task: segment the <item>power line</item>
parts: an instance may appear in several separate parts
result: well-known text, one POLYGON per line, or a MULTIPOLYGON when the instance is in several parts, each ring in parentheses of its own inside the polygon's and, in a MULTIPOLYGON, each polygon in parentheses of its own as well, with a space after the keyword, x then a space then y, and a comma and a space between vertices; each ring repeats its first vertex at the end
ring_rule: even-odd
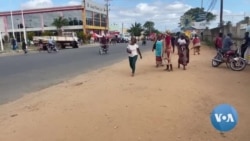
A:
POLYGON ((207 12, 209 12, 213 10, 217 2, 217 0, 212 0, 207 10, 207 12))

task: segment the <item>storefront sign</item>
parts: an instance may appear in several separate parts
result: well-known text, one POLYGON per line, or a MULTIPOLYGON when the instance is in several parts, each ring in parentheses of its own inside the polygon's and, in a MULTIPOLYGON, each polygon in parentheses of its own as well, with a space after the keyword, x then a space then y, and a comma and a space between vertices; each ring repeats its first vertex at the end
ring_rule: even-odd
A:
POLYGON ((86 10, 96 12, 96 13, 107 14, 106 6, 104 5, 98 4, 91 0, 85 0, 85 4, 87 4, 85 6, 86 10))

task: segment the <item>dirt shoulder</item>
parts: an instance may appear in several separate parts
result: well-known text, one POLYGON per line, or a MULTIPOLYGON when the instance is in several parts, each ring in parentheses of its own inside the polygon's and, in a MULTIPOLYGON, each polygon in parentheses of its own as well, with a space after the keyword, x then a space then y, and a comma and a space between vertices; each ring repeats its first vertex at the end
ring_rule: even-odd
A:
POLYGON ((135 77, 130 77, 130 72, 127 59, 112 66, 79 76, 63 83, 26 96, 21 99, 11 103, 0 106, 0 140, 3 141, 249 141, 250 137, 250 115, 249 111, 250 103, 250 78, 250 69, 249 65, 243 72, 235 72, 228 69, 223 65, 218 68, 211 68, 211 59, 215 54, 214 50, 203 47, 201 55, 197 56, 190 55, 190 63, 185 71, 181 69, 177 69, 177 54, 173 56, 174 68, 174 72, 166 72, 161 68, 155 68, 154 54, 151 52, 143 52, 143 60, 138 60, 136 73, 135 77), (236 128, 223 136, 214 129, 210 122, 210 113, 215 106, 222 103, 227 103, 232 105, 237 109, 239 116, 239 122, 236 128))

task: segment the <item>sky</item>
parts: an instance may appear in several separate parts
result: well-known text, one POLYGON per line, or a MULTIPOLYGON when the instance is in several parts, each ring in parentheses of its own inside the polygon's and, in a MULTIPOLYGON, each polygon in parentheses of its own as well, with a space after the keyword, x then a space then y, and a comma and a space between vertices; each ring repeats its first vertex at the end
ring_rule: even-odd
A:
MULTIPOLYGON (((142 25, 147 21, 153 21, 155 24, 155 28, 161 31, 170 30, 174 30, 178 29, 178 24, 180 20, 180 16, 186 11, 194 7, 202 7, 207 11, 212 0, 110 0, 110 24, 116 25, 122 28, 122 22, 125 28, 129 28, 134 22, 141 23, 142 25)), ((29 9, 49 7, 56 6, 77 5, 82 3, 82 0, 0 0, 0 12, 14 10, 25 9, 29 9)), ((232 21, 233 24, 241 20, 246 16, 250 16, 250 0, 224 0, 224 13, 223 17, 224 21, 232 21)), ((217 1, 213 8, 208 11, 218 15, 215 21, 212 21, 208 26, 211 28, 218 26, 219 20, 220 0, 214 0, 217 1)), ((105 4, 105 0, 92 0, 101 4, 105 4)))

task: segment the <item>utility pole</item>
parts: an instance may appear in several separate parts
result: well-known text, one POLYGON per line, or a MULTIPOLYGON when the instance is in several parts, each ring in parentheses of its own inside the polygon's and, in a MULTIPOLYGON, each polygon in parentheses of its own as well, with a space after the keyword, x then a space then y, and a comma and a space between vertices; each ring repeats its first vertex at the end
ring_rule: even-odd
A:
POLYGON ((83 0, 84 7, 83 12, 83 32, 85 36, 86 34, 86 0, 83 0))
POLYGON ((201 0, 201 10, 203 7, 203 0, 201 0))
POLYGON ((109 12, 110 8, 109 10, 110 4, 109 2, 112 0, 105 0, 106 2, 106 13, 107 11, 106 24, 107 24, 106 27, 106 35, 108 33, 109 29, 109 12))
POLYGON ((225 34, 224 33, 223 22, 223 0, 221 0, 220 3, 220 29, 221 33, 225 34))
POLYGON ((124 33, 124 24, 122 22, 122 36, 124 33))

